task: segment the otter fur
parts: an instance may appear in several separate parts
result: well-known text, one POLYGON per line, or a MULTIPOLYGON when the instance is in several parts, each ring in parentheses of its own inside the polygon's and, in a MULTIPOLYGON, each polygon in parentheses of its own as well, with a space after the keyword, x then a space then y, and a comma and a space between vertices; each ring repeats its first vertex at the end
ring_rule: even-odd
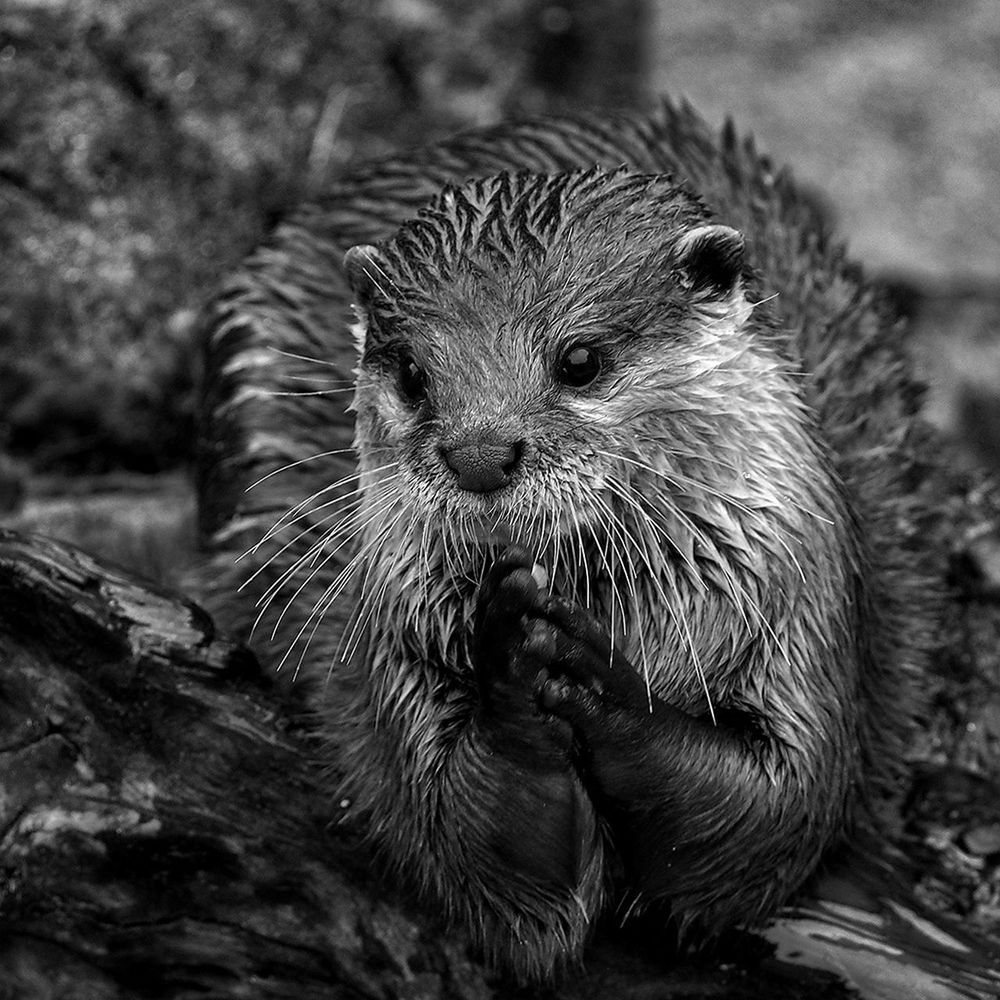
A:
POLYGON ((360 167, 281 225, 214 302, 208 345, 201 494, 203 538, 213 555, 224 617, 251 630, 260 655, 311 681, 336 779, 330 795, 362 823, 385 862, 430 904, 464 926, 491 960, 523 979, 544 977, 580 954, 596 918, 609 905, 663 909, 679 930, 706 933, 767 918, 857 826, 869 827, 894 788, 933 632, 935 568, 921 546, 919 393, 911 381, 896 325, 835 243, 814 206, 729 126, 717 138, 689 107, 665 104, 653 114, 612 119, 547 119, 472 133, 408 156, 360 167))

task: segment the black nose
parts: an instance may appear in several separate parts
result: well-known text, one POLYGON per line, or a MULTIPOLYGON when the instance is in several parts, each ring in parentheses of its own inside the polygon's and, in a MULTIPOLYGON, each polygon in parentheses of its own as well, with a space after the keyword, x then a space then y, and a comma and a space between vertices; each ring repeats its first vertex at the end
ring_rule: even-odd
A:
POLYGON ((473 492, 490 492, 508 484, 520 461, 523 448, 523 442, 507 442, 493 436, 477 435, 465 438, 451 446, 442 447, 441 452, 447 466, 457 477, 459 488, 473 492))

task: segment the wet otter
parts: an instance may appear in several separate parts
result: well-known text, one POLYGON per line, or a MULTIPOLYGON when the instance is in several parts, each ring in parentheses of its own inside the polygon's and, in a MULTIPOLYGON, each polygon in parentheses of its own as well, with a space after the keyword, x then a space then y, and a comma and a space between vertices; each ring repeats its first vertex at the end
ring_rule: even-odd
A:
POLYGON ((204 526, 220 566, 246 542, 244 591, 270 655, 320 678, 325 731, 348 800, 386 859, 426 898, 463 923, 494 960, 523 977, 544 976, 579 950, 606 901, 623 892, 630 908, 664 905, 680 928, 717 929, 764 917, 801 884, 822 857, 892 784, 926 647, 933 591, 918 541, 922 513, 913 493, 916 397, 890 321, 795 190, 728 129, 717 144, 690 109, 665 106, 652 116, 606 121, 559 119, 470 135, 404 159, 363 168, 284 226, 218 300, 211 341, 204 526), (350 391, 345 305, 355 303, 356 388, 350 391), (347 402, 356 414, 353 468, 347 402))

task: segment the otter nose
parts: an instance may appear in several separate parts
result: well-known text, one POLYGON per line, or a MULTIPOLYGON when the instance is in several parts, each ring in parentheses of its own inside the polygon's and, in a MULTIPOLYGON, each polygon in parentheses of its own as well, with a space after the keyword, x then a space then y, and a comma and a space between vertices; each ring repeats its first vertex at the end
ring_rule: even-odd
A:
POLYGON ((446 465, 457 477, 457 484, 461 489, 473 492, 489 492, 507 485, 520 460, 522 452, 522 442, 507 442, 492 436, 479 435, 463 440, 453 446, 443 446, 441 452, 446 465))

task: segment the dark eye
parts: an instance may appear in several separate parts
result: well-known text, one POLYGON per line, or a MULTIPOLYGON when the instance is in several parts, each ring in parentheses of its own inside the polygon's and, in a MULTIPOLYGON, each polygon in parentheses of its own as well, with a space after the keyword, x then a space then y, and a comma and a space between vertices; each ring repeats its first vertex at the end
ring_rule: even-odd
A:
POLYGON ((409 354, 402 354, 399 360, 398 383, 401 394, 407 402, 413 405, 420 403, 426 395, 426 377, 423 370, 409 354))
POLYGON ((568 349, 562 356, 557 373, 558 379, 565 384, 576 387, 583 387, 594 381, 601 372, 601 363, 599 355, 593 348, 583 345, 578 345, 568 349))

